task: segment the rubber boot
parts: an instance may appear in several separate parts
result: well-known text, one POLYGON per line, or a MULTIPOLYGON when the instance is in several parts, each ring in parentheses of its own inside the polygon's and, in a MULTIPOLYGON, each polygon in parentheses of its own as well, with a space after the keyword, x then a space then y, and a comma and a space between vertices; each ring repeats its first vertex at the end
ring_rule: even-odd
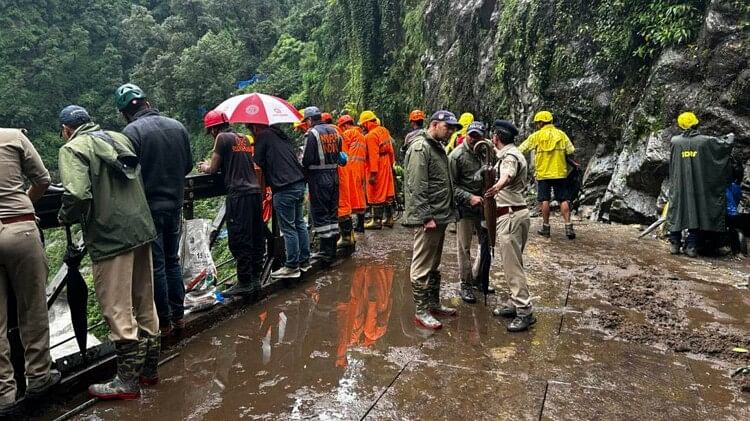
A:
POLYGON ((144 386, 153 386, 159 383, 158 369, 161 347, 161 342, 159 334, 153 336, 141 330, 138 336, 143 340, 145 340, 145 347, 143 347, 143 357, 144 363, 139 378, 139 383, 144 386))
POLYGON ((385 219, 383 223, 383 226, 389 228, 393 228, 394 224, 394 211, 392 203, 387 205, 385 205, 384 213, 385 215, 385 219))
POLYGON ((356 225, 354 231, 358 232, 359 233, 364 233, 365 231, 365 216, 362 212, 362 214, 356 214, 356 221, 357 219, 356 225))
POLYGON ((242 275, 238 274, 238 282, 228 289, 222 292, 225 297, 240 296, 251 296, 261 291, 260 280, 260 276, 257 272, 256 274, 246 274, 242 275))
POLYGON ((429 284, 430 282, 429 292, 427 298, 427 310, 435 316, 454 316, 458 313, 455 308, 444 306, 440 300, 440 284, 441 276, 439 272, 431 272, 429 275, 429 284))
POLYGON ((437 330, 442 328, 442 323, 438 320, 429 312, 427 307, 428 291, 422 291, 414 290, 415 308, 415 323, 420 326, 433 330, 437 330))
POLYGON ((383 206, 372 206, 372 219, 365 224, 365 230, 382 230, 383 206))
POLYGON ((549 224, 543 224, 541 229, 538 232, 539 235, 549 238, 551 235, 551 229, 549 224))
POLYGON ((145 340, 137 341, 120 341, 115 343, 117 359, 117 373, 114 379, 106 383, 92 385, 88 388, 88 392, 91 396, 106 400, 131 400, 139 398, 141 390, 138 382, 138 378, 144 363, 144 351, 146 344, 145 340))
POLYGON ((566 237, 570 240, 572 240, 576 238, 576 235, 574 229, 573 224, 565 224, 565 231, 566 237))
POLYGON ((339 218, 340 238, 337 244, 337 249, 342 249, 350 247, 354 247, 355 243, 353 231, 353 225, 352 221, 350 217, 339 218))

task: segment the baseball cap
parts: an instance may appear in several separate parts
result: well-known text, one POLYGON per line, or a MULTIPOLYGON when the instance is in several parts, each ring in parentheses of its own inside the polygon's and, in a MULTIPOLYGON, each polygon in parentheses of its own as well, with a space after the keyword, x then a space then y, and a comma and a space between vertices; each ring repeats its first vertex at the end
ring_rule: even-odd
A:
POLYGON ((60 112, 59 119, 60 124, 68 126, 79 126, 82 124, 90 122, 91 118, 86 109, 80 106, 76 105, 68 105, 60 112))
POLYGON ((430 121, 440 121, 445 122, 449 125, 454 127, 458 130, 462 129, 463 127, 458 121, 453 113, 449 111, 441 110, 443 111, 438 111, 434 113, 431 117, 430 121))
POLYGON ((485 130, 484 125, 480 122, 475 122, 477 121, 473 122, 469 125, 467 130, 467 134, 470 135, 473 133, 483 136, 485 135, 485 130))

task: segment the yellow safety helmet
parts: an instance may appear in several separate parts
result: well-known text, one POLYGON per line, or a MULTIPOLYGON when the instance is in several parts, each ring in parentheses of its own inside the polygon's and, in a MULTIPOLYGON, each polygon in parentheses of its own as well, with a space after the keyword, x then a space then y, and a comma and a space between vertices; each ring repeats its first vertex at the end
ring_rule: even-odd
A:
POLYGON ((551 112, 544 110, 545 111, 540 111, 534 115, 534 122, 538 122, 551 123, 553 120, 553 116, 551 112))
POLYGON ((359 117, 359 121, 358 124, 361 125, 369 121, 375 120, 378 118, 377 117, 373 111, 368 110, 362 112, 359 117))
POLYGON ((691 112, 684 112, 678 116, 677 122, 679 127, 683 129, 683 130, 687 130, 693 127, 699 123, 699 121, 695 114, 691 112))

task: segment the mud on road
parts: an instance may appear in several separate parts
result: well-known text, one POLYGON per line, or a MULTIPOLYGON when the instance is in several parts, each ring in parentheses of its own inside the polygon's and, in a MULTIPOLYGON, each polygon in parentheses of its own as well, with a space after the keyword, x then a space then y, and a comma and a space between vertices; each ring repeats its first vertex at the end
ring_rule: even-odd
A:
POLYGON ((668 254, 666 243, 655 239, 636 240, 638 227, 581 223, 576 241, 566 240, 556 219, 551 240, 535 235, 540 220, 534 219, 525 261, 538 322, 529 332, 510 334, 504 329, 508 321, 491 316, 492 307, 506 298, 500 262, 493 263, 492 281, 499 293, 488 297, 488 304, 465 305, 458 297, 459 283, 454 234, 448 234, 442 259, 442 299, 460 309, 457 317, 443 319, 444 329, 435 333, 415 326, 409 272, 413 232, 403 228, 367 233, 358 239, 358 249, 352 258, 315 278, 306 279, 247 308, 242 313, 191 339, 180 351, 180 356, 163 367, 161 385, 145 390, 139 402, 100 403, 77 419, 129 420, 300 419, 388 420, 393 419, 560 420, 577 419, 750 420, 750 392, 740 391, 750 376, 729 377, 737 368, 750 365, 749 355, 733 349, 750 347, 750 291, 735 288, 750 272, 746 259, 689 259, 668 254))

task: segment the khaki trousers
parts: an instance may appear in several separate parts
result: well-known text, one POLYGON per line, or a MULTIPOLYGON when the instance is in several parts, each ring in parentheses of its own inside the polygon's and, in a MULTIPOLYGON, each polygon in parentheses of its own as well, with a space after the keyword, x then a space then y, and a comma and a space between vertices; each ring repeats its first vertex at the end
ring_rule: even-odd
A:
POLYGON ((93 272, 96 295, 101 307, 103 316, 109 325, 111 331, 110 338, 113 342, 122 341, 137 341, 140 328, 151 336, 159 334, 159 326, 153 292, 153 282, 152 257, 150 244, 146 244, 112 258, 93 263, 93 272))
POLYGON ((416 229, 413 250, 413 254, 410 271, 410 275, 415 302, 417 306, 417 311, 424 310, 428 302, 431 293, 439 292, 440 284, 440 278, 438 276, 445 236, 446 225, 438 225, 436 229, 426 230, 421 227, 416 229))
POLYGON ((523 210, 505 215, 497 220, 497 234, 495 250, 501 255, 505 278, 510 291, 510 301, 506 304, 515 306, 519 315, 526 315, 532 313, 532 306, 523 264, 523 252, 527 243, 530 226, 529 210, 523 210))
POLYGON ((475 285, 479 269, 479 259, 480 255, 479 248, 473 263, 471 256, 471 248, 473 236, 478 233, 481 228, 481 220, 478 218, 461 218, 457 223, 457 257, 461 284, 465 286, 475 285))
POLYGON ((18 327, 24 349, 25 365, 25 373, 29 388, 41 387, 49 380, 51 361, 49 350, 49 322, 46 301, 45 287, 48 275, 47 260, 38 229, 33 220, 4 225, 0 222, 0 404, 9 404, 15 402, 16 384, 10 358, 10 346, 7 338, 8 310, 8 299, 11 288, 17 304, 18 327))

